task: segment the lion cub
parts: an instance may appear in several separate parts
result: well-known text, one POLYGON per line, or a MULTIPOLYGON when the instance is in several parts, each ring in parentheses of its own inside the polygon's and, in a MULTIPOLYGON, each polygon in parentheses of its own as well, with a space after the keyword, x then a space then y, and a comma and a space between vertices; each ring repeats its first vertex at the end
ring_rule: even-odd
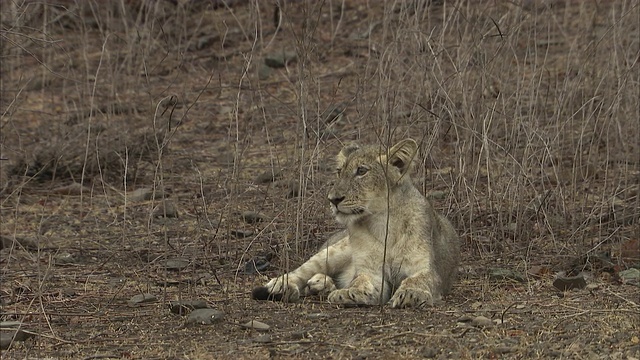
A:
POLYGON ((328 195, 332 211, 337 221, 347 226, 346 230, 333 236, 320 251, 299 267, 291 272, 270 280, 265 286, 255 288, 252 294, 254 299, 263 300, 269 299, 287 301, 297 301, 305 288, 308 293, 326 293, 330 303, 350 305, 370 305, 388 303, 394 308, 431 305, 450 291, 454 279, 460 255, 459 240, 451 223, 443 216, 435 211, 428 200, 415 188, 409 176, 411 165, 418 149, 416 142, 411 139, 404 139, 386 151, 377 146, 348 145, 337 155, 338 179, 328 195))

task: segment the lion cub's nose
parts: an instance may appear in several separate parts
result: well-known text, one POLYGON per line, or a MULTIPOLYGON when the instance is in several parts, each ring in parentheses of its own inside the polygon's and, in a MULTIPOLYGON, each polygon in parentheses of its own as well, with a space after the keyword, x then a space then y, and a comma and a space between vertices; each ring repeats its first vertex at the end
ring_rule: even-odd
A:
POLYGON ((336 196, 330 196, 329 199, 330 202, 336 206, 338 206, 345 198, 344 196, 340 197, 336 196))

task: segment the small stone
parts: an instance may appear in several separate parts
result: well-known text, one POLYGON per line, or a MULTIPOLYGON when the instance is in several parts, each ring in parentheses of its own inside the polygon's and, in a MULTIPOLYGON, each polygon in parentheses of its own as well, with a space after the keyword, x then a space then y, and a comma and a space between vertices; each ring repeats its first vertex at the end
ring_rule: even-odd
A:
POLYGON ((311 313, 306 315, 307 318, 312 319, 330 318, 331 316, 330 314, 326 313, 311 313))
POLYGON ((640 270, 635 268, 631 268, 626 270, 618 272, 618 275, 620 278, 623 284, 628 284, 640 286, 640 270))
POLYGON ((237 238, 244 238, 249 237, 253 235, 253 231, 249 230, 234 229, 236 230, 230 230, 231 235, 232 235, 237 238))
POLYGON ((470 324, 473 326, 478 327, 492 327, 494 324, 492 320, 486 317, 482 316, 478 316, 474 318, 473 319, 470 324))
POLYGON ((168 270, 178 271, 186 268, 190 265, 190 261, 186 259, 180 258, 173 258, 175 259, 170 259, 166 260, 165 264, 165 268, 168 270))
POLYGON ((91 189, 82 185, 78 183, 72 183, 72 184, 65 186, 59 187, 51 190, 52 193, 62 195, 79 195, 83 193, 90 193, 91 189))
POLYGON ((280 68, 285 67, 288 63, 297 59, 297 54, 295 51, 287 50, 279 51, 267 55, 264 59, 264 64, 272 68, 280 68))
POLYGON ((289 339, 294 340, 301 340, 309 337, 309 333, 305 331, 294 331, 289 335, 289 339))
POLYGON ((0 236, 0 249, 5 248, 11 248, 15 242, 17 246, 21 246, 28 250, 38 250, 39 246, 39 239, 31 237, 19 238, 17 237, 15 238, 7 236, 0 236))
POLYGON ((294 198, 300 196, 301 188, 299 182, 295 181, 292 181, 287 184, 287 190, 286 197, 289 198, 294 198))
POLYGON ((35 335, 29 332, 26 332, 20 329, 13 329, 11 330, 4 330, 0 331, 0 350, 6 350, 10 347, 13 342, 24 341, 34 336, 35 335))
POLYGON ((257 73, 258 71, 258 78, 261 80, 265 80, 269 78, 274 71, 272 68, 263 63, 262 63, 258 65, 257 73))
POLYGON ((270 264, 270 256, 257 256, 252 259, 246 262, 244 272, 246 274, 253 274, 258 273, 264 271, 269 268, 270 264))
POLYGON ((459 323, 468 323, 472 322, 474 318, 471 316, 467 315, 463 315, 456 321, 459 323))
POLYGON ((60 253, 54 257, 54 261, 56 265, 65 265, 72 264, 76 262, 76 258, 71 254, 67 252, 63 252, 61 253, 60 253))
POLYGON ((153 211, 153 216, 157 218, 159 217, 174 218, 180 217, 177 208, 173 202, 168 200, 165 200, 158 204, 153 211))
POLYGON ((170 301, 169 306, 172 313, 180 315, 184 315, 188 312, 192 310, 199 309, 204 309, 208 308, 207 302, 203 300, 184 300, 182 301, 170 301))
POLYGON ((335 106, 331 107, 324 111, 321 117, 326 125, 329 125, 340 121, 342 118, 345 112, 347 104, 346 103, 342 103, 335 106))
POLYGON ((271 169, 269 169, 257 176, 256 180, 255 178, 255 183, 260 184, 264 184, 271 183, 281 178, 283 173, 279 170, 271 169))
POLYGON ((259 343, 268 343, 272 342, 272 338, 270 334, 261 334, 253 339, 254 342, 259 343))
POLYGON ((587 284, 586 289, 590 291, 593 291, 599 289, 599 284, 591 283, 589 284, 587 284))
POLYGON ((156 189, 154 194, 154 188, 140 188, 128 193, 127 195, 129 200, 133 202, 138 202, 164 198, 164 194, 160 189, 156 189))
POLYGON ((489 278, 492 280, 512 280, 520 282, 525 282, 525 277, 521 273, 508 269, 497 268, 493 268, 489 270, 489 278))
POLYGON ((9 348, 12 342, 17 341, 24 341, 34 336, 31 332, 26 332, 21 329, 24 325, 21 321, 0 321, 0 328, 2 328, 2 331, 0 331, 0 349, 5 350, 9 348))
POLYGON ((12 329, 16 329, 16 330, 23 326, 23 323, 19 321, 0 321, 0 328, 6 329, 8 328, 12 329))
POLYGON ((508 346, 498 346, 492 351, 497 354, 502 354, 513 353, 517 351, 517 349, 516 347, 508 346))
POLYGON ((130 307, 134 307, 140 304, 153 302, 157 301, 157 297, 152 294, 147 293, 143 294, 138 294, 134 296, 129 300, 128 304, 130 307))
POLYGON ((224 313, 218 310, 206 308, 200 308, 192 311, 188 316, 186 320, 186 324, 193 324, 208 325, 216 323, 220 321, 224 318, 224 313))
POLYGON ((266 221, 268 218, 267 216, 261 213, 253 211, 246 211, 241 214, 241 216, 242 220, 250 224, 266 221))
POLYGON ((583 275, 579 273, 579 275, 571 277, 557 277, 554 281, 552 285, 561 291, 566 291, 574 289, 581 289, 586 287, 586 281, 583 275))
POLYGON ((270 328, 270 326, 266 324, 256 320, 252 320, 240 325, 245 328, 250 328, 259 331, 268 331, 270 328))
POLYGON ((126 278, 124 277, 115 277, 108 280, 107 283, 109 286, 114 287, 120 288, 124 286, 126 283, 126 278))
POLYGON ((434 192, 430 192, 428 195, 429 198, 434 199, 440 200, 444 199, 448 196, 448 192, 442 191, 432 191, 434 192))
POLYGON ((420 352, 421 357, 424 358, 434 358, 438 355, 438 351, 436 348, 430 347, 424 347, 420 352))

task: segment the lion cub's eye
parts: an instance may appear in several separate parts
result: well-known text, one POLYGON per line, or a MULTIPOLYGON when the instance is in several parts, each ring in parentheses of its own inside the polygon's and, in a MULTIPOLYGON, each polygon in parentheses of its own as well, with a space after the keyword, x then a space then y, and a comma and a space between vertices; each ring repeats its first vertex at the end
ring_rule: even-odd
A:
POLYGON ((362 176, 366 174, 369 170, 367 167, 363 166, 359 166, 356 170, 355 176, 362 176))

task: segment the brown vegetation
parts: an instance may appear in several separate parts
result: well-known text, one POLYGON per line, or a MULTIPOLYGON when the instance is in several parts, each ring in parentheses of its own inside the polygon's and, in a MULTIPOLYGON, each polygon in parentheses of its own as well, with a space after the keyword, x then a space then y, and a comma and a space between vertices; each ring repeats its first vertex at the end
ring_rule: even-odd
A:
POLYGON ((29 2, 1 0, 0 59, 0 321, 20 321, 33 336, 2 351, 2 358, 253 358, 257 357, 298 358, 541 358, 640 357, 640 288, 619 275, 622 271, 640 266, 640 190, 640 4, 636 1, 436 1, 425 7, 426 1, 278 1, 280 11, 267 1, 53 1, 29 2), (420 140, 422 162, 415 177, 437 207, 451 219, 463 240, 463 275, 444 304, 423 311, 382 308, 336 308, 314 297, 295 304, 253 302, 248 296, 253 286, 298 264, 338 226, 329 217, 326 193, 332 177, 331 159, 345 141, 388 144, 407 136, 420 140), (182 326, 184 318, 168 311, 169 300, 199 298, 226 314, 225 321, 207 326, 182 326), (587 288, 562 292, 552 286, 555 274, 585 276, 587 288), (272 326, 264 334, 237 325, 255 319, 272 326), (143 292, 155 294, 158 300, 130 306, 128 299, 143 292), (481 315, 494 320, 491 324, 467 324, 481 315), (261 213, 245 222, 247 210, 261 213), (492 277, 491 268, 509 270, 492 277))

